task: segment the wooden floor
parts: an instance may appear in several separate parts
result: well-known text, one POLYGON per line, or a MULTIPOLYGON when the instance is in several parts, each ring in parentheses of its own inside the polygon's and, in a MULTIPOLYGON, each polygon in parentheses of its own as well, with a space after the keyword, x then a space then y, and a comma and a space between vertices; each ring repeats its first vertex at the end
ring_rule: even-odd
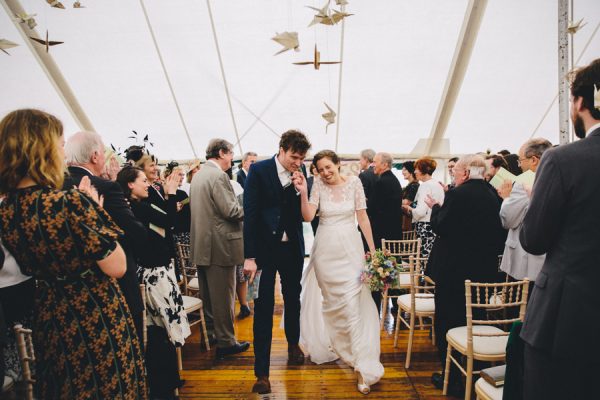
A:
MULTIPOLYGON (((287 344, 283 330, 279 328, 282 314, 282 299, 279 295, 276 300, 270 378, 273 394, 260 396, 250 392, 255 379, 253 369, 254 358, 252 345, 247 352, 219 361, 215 360, 215 349, 208 352, 200 348, 198 326, 193 326, 193 335, 186 343, 183 349, 183 364, 182 379, 186 379, 186 385, 179 391, 181 399, 326 399, 339 399, 366 398, 356 390, 356 380, 353 370, 340 361, 322 365, 316 365, 307 360, 303 366, 287 366, 287 344)), ((429 337, 429 331, 416 331, 410 370, 404 369, 408 331, 401 330, 398 348, 393 348, 393 320, 389 317, 381 337, 381 360, 385 368, 385 374, 381 381, 373 387, 368 399, 453 399, 445 396, 430 383, 431 373, 441 370, 434 347, 429 337)), ((236 321, 236 333, 238 340, 252 341, 252 316, 240 321, 236 321)))

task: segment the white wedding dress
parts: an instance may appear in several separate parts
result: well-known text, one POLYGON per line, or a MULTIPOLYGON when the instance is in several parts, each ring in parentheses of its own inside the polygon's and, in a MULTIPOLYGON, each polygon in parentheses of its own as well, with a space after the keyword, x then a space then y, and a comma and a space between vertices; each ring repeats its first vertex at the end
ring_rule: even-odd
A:
POLYGON ((304 270, 302 281, 301 308, 300 322, 301 334, 300 342, 312 361, 318 364, 333 361, 339 358, 359 372, 367 385, 373 385, 383 376, 384 368, 380 361, 380 337, 378 312, 369 290, 359 279, 364 266, 364 256, 362 240, 356 225, 355 210, 366 209, 366 202, 361 182, 357 176, 351 176, 345 183, 333 186, 325 184, 319 179, 315 179, 310 198, 310 203, 318 207, 320 217, 319 224, 311 253, 310 263, 304 270))

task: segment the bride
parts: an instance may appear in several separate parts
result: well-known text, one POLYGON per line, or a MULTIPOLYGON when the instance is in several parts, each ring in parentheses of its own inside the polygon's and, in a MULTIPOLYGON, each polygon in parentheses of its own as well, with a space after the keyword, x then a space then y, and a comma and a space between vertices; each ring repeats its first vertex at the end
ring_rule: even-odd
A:
POLYGON ((361 182, 357 176, 346 177, 340 176, 340 161, 335 151, 323 150, 314 156, 313 162, 319 173, 314 182, 309 201, 306 181, 302 173, 294 173, 293 182, 301 197, 302 214, 305 221, 311 221, 319 208, 320 219, 311 254, 310 263, 303 273, 302 284, 300 325, 301 329, 301 342, 313 362, 319 364, 336 360, 340 358, 354 369, 357 375, 359 392, 369 394, 370 386, 378 382, 385 372, 380 360, 379 316, 369 290, 360 280, 365 258, 360 234, 356 227, 357 220, 371 251, 375 250, 369 220, 366 213, 366 200, 361 182))

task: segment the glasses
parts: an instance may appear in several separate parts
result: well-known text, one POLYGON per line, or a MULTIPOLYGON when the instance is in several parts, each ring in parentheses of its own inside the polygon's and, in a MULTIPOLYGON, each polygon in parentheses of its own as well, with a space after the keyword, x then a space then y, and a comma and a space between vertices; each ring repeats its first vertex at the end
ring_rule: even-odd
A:
POLYGON ((521 158, 521 156, 518 160, 518 164, 519 166, 521 165, 523 161, 531 159, 533 156, 531 157, 527 157, 521 158))

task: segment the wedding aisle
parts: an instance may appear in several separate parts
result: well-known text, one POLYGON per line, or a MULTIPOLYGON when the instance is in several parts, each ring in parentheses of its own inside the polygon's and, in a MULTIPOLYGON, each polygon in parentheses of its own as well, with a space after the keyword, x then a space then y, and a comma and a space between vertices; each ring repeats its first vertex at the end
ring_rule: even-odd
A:
MULTIPOLYGON (((225 360, 215 360, 213 348, 209 353, 200 348, 198 325, 194 326, 193 332, 183 350, 183 368, 181 376, 187 382, 180 392, 180 399, 349 399, 353 398, 374 399, 453 399, 441 395, 441 391, 435 389, 430 382, 431 374, 440 368, 435 349, 430 340, 428 331, 416 331, 411 366, 408 371, 404 367, 407 338, 407 330, 401 331, 398 348, 393 348, 393 320, 389 316, 386 322, 386 331, 382 332, 381 357, 385 370, 385 375, 367 397, 356 391, 356 380, 352 370, 339 361, 324 365, 315 365, 307 361, 301 366, 287 366, 287 345, 283 330, 279 328, 283 307, 281 295, 277 295, 276 299, 273 341, 271 360, 271 376, 272 394, 261 396, 250 393, 255 378, 253 371, 253 351, 251 346, 249 351, 225 360)), ((252 316, 241 321, 236 320, 236 333, 238 340, 247 340, 252 342, 252 316)))

